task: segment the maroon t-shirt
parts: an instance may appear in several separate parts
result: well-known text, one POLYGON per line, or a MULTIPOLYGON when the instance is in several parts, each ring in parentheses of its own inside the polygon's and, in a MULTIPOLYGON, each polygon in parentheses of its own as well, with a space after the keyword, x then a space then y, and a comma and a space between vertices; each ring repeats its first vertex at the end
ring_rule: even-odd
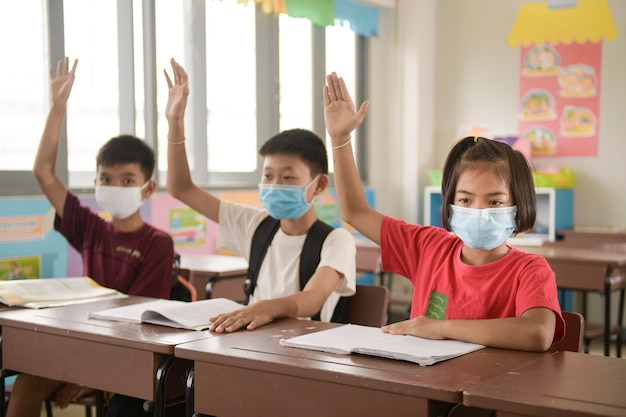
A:
POLYGON ((170 235, 145 223, 138 231, 127 233, 116 230, 113 224, 103 219, 87 207, 81 205, 78 197, 68 191, 65 203, 63 217, 55 216, 54 226, 80 254, 83 262, 83 274, 92 278, 101 285, 127 294, 163 298, 169 298, 171 289, 174 255, 173 241, 170 235))

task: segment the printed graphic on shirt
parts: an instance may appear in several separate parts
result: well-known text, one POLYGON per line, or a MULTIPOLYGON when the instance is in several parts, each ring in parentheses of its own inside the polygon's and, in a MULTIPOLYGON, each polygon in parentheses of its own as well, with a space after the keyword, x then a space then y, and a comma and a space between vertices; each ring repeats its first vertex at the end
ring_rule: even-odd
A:
POLYGON ((446 316, 446 310, 448 298, 447 295, 440 293, 436 291, 431 291, 427 308, 426 317, 434 319, 443 320, 446 316))
POLYGON ((121 252, 134 258, 136 258, 142 261, 143 261, 143 257, 140 251, 130 248, 123 246, 116 246, 115 248, 116 252, 121 252))

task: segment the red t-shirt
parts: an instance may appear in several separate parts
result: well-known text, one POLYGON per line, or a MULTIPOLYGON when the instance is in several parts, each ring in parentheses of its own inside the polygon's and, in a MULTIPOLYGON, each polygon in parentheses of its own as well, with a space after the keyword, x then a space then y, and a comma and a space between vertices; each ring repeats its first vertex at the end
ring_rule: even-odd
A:
POLYGON ((381 229, 381 257, 383 270, 399 274, 411 280, 414 288, 410 318, 422 315, 439 319, 480 319, 518 317, 532 307, 545 307, 554 311, 557 317, 554 341, 561 340, 564 335, 564 324, 558 299, 554 274, 546 260, 542 257, 524 252, 512 247, 508 254, 488 265, 470 266, 461 262, 461 250, 464 244, 459 238, 439 227, 413 225, 385 216, 381 229))
POLYGON ((172 284, 174 253, 173 241, 170 235, 147 224, 134 232, 126 233, 116 230, 112 223, 106 221, 86 207, 81 205, 78 198, 68 191, 65 203, 63 217, 55 216, 54 226, 80 254, 83 262, 83 274, 92 278, 101 285, 129 294, 162 298, 169 298, 172 284))

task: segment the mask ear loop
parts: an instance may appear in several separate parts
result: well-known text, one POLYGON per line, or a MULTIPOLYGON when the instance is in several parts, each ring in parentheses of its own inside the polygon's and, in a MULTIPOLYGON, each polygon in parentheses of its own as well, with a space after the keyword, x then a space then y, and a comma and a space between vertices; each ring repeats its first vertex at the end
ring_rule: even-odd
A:
POLYGON ((142 201, 146 198, 143 197, 143 190, 150 184, 151 180, 147 180, 145 184, 143 184, 140 188, 140 193, 142 201))
POLYGON ((313 178, 313 179, 305 188, 305 202, 308 204, 312 205, 315 201, 316 199, 319 195, 314 195, 312 200, 309 202, 306 201, 306 193, 309 187, 319 178, 321 174, 318 174, 317 176, 313 178))

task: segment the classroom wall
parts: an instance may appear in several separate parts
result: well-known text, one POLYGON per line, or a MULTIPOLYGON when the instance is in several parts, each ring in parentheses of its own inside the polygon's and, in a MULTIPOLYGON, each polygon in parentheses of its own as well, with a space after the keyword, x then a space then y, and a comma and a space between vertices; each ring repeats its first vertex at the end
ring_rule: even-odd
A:
MULTIPOLYGON (((0 280, 78 276, 83 275, 83 267, 80 255, 53 226, 55 212, 48 200, 43 196, 31 197, 0 197, 0 280)), ((141 208, 142 218, 147 222, 171 235, 174 242, 176 252, 180 254, 209 254, 220 253, 215 245, 218 225, 165 192, 158 192, 144 202, 141 208)), ((328 188, 315 199, 315 209, 318 217, 333 227, 345 227, 357 237, 361 236, 355 230, 341 221, 335 188, 328 188)), ((220 199, 260 207, 261 203, 258 197, 258 190, 223 190, 215 193, 220 199)), ((82 204, 90 208, 109 221, 111 215, 101 211, 92 193, 78 195, 82 204)), ((370 205, 375 206, 375 191, 369 188, 365 188, 366 198, 370 205)), ((373 274, 359 277, 359 283, 373 283, 373 274)))
MULTIPOLYGON (((369 67, 371 78, 369 116, 371 185, 379 191, 378 207, 385 213, 416 222, 422 220, 422 189, 428 183, 427 170, 441 167, 448 151, 456 139, 459 126, 477 124, 488 125, 494 135, 508 135, 517 133, 519 49, 508 45, 507 39, 520 6, 531 0, 397 0, 395 9, 382 10, 380 36, 372 40, 369 67), (411 100, 410 93, 419 97, 411 100), (424 74, 433 74, 429 80, 424 74)), ((626 0, 607 0, 619 33, 615 40, 604 42, 602 59, 599 154, 595 157, 534 158, 534 166, 559 165, 572 167, 576 174, 574 206, 574 221, 575 225, 612 226, 626 226, 626 187, 624 158, 626 147, 622 124, 626 109, 626 0)))

